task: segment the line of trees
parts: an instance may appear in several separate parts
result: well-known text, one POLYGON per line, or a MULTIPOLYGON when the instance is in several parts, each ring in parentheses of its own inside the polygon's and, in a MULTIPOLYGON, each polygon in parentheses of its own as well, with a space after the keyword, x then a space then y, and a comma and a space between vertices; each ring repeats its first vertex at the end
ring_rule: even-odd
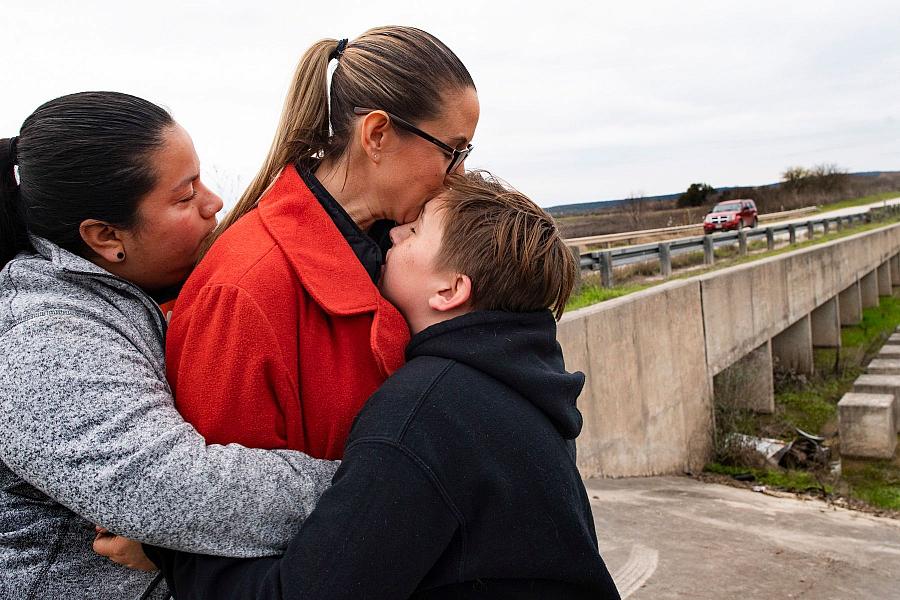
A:
POLYGON ((699 223, 708 208, 718 202, 742 198, 753 198, 762 213, 813 206, 886 192, 900 192, 900 172, 885 172, 875 175, 848 174, 835 164, 819 164, 808 168, 795 166, 785 169, 780 183, 754 187, 745 187, 717 190, 707 183, 693 183, 677 200, 651 201, 640 191, 633 192, 623 203, 615 207, 603 208, 576 215, 568 215, 557 221, 565 237, 576 237, 699 223))
MULTIPOLYGON (((707 206, 723 201, 744 198, 753 198, 762 212, 785 210, 835 201, 853 196, 870 194, 884 191, 885 183, 877 178, 853 178, 843 169, 833 163, 823 163, 811 167, 793 166, 787 168, 782 174, 782 180, 779 184, 755 187, 741 187, 717 190, 707 183, 692 183, 685 192, 678 197, 676 204, 679 208, 707 206)), ((896 189, 897 181, 892 181, 886 186, 896 189)))

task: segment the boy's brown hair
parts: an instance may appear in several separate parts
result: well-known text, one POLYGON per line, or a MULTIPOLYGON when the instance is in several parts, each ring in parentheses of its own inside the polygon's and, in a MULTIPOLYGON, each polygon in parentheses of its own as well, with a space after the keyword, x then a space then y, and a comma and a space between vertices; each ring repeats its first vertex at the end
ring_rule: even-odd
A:
POLYGON ((471 301, 475 310, 498 310, 525 312, 551 308, 557 319, 561 317, 577 277, 577 267, 573 254, 565 245, 553 219, 526 196, 511 188, 485 171, 473 171, 465 174, 447 177, 448 190, 441 195, 444 227, 441 248, 436 260, 438 269, 449 269, 468 276, 472 283, 471 301))

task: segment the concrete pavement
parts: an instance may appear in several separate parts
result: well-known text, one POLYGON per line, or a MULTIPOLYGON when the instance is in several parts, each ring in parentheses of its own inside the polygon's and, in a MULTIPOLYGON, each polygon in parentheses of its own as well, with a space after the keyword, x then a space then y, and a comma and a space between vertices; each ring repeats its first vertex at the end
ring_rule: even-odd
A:
POLYGON ((900 599, 900 521, 832 507, 821 501, 778 497, 722 485, 704 483, 685 477, 654 477, 644 478, 586 480, 602 554, 624 598, 635 600, 684 598, 717 600, 734 598, 747 599, 803 598, 822 600, 875 599, 900 599))

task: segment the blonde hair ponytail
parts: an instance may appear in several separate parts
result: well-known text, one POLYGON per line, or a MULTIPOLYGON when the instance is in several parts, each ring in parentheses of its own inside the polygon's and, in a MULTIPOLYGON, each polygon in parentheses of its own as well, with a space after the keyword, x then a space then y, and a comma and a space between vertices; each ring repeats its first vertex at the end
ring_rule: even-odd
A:
POLYGON ((219 224, 203 250, 204 254, 215 239, 242 216, 254 208, 265 191, 272 185, 283 168, 294 161, 310 159, 321 154, 327 148, 329 139, 329 124, 327 88, 328 65, 332 53, 337 46, 338 40, 324 39, 317 42, 304 53, 297 66, 285 102, 273 142, 261 169, 244 192, 235 206, 219 224))

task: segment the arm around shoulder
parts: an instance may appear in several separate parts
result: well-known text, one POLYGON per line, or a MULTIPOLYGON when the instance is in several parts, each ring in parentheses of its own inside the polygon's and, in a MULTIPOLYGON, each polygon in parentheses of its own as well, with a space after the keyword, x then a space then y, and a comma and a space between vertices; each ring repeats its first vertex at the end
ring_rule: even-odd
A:
POLYGON ((385 440, 364 440, 351 445, 331 487, 290 545, 284 556, 278 559, 235 560, 168 552, 151 551, 151 556, 162 568, 180 599, 230 598, 235 599, 296 600, 307 599, 405 598, 411 595, 448 546, 460 527, 461 517, 428 467, 403 447, 385 440))
POLYGON ((207 446, 203 438, 176 412, 167 383, 143 353, 115 330, 90 318, 68 315, 49 315, 32 318, 0 336, 0 354, 6 362, 0 376, 0 457, 16 474, 81 516, 120 535, 155 544, 209 554, 237 556, 257 556, 279 553, 327 486, 337 465, 294 452, 247 449, 239 446, 207 446))

